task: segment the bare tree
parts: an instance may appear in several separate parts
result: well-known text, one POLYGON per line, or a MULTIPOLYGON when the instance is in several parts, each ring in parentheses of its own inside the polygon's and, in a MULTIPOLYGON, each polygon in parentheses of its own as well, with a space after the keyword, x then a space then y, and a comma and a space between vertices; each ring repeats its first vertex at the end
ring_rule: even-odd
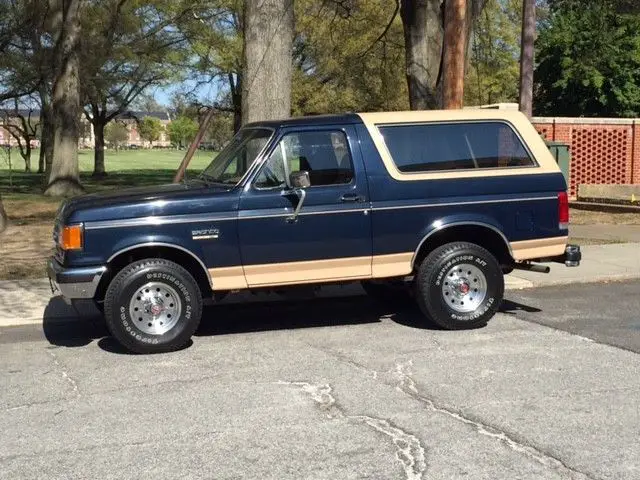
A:
POLYGON ((293 0, 246 0, 244 8, 244 37, 242 97, 242 120, 243 124, 255 121, 289 117, 291 112, 291 85, 293 69, 292 58, 294 27, 294 19, 293 0))
POLYGON ((20 153, 25 163, 25 172, 31 172, 31 153, 32 151, 31 142, 37 138, 40 121, 38 118, 33 116, 34 112, 31 108, 23 110, 19 109, 18 99, 14 99, 14 109, 3 111, 3 126, 17 142, 20 153))
POLYGON ((83 192, 79 179, 78 151, 79 131, 79 122, 81 113, 80 98, 79 69, 80 18, 80 7, 84 0, 49 0, 55 3, 58 8, 53 14, 52 22, 56 33, 54 54, 56 70, 53 86, 52 105, 53 133, 54 145, 53 160, 45 195, 58 196, 71 196, 83 192))

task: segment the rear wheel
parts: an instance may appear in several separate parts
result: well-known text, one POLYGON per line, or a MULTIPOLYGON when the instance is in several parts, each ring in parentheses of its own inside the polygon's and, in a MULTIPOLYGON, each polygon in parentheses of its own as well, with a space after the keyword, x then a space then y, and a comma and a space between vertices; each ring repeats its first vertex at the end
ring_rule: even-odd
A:
POLYGON ((184 268, 173 262, 162 259, 147 259, 132 263, 117 274, 107 289, 104 304, 105 315, 107 326, 112 335, 128 350, 138 353, 151 353, 172 351, 184 347, 198 327, 202 311, 202 296, 196 281, 184 268))
POLYGON ((419 267, 415 282, 417 302, 424 314, 442 328, 455 330, 482 327, 494 316, 501 304, 504 293, 504 280, 501 268, 497 260, 489 251, 475 244, 464 242, 457 242, 444 245, 436 249, 427 256, 419 267))

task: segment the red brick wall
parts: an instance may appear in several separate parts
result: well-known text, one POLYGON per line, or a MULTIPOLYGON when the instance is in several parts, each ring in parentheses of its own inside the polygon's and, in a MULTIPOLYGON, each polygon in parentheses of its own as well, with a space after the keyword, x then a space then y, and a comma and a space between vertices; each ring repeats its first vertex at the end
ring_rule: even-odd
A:
POLYGON ((621 184, 640 183, 640 121, 620 120, 552 118, 534 119, 533 123, 540 134, 547 140, 558 141, 569 145, 571 157, 570 180, 570 196, 576 196, 580 184, 621 184))

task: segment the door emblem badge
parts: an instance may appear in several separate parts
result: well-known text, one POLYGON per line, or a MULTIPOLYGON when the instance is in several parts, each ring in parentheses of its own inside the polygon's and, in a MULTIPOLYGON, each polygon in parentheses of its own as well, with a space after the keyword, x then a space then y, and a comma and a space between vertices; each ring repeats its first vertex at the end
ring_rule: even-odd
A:
POLYGON ((219 229, 215 228, 209 228, 211 229, 206 229, 192 230, 191 234, 193 240, 199 240, 218 239, 220 234, 219 229))

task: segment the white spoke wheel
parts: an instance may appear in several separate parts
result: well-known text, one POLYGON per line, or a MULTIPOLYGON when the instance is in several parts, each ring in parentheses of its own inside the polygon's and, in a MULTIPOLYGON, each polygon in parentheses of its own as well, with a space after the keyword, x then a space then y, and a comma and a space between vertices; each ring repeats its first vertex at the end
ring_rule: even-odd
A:
POLYGON ((189 272, 176 263, 163 259, 147 259, 132 263, 119 272, 110 283, 105 298, 105 319, 110 332, 126 349, 138 353, 153 353, 177 350, 186 346, 198 327, 202 311, 202 296, 198 284, 189 272))
POLYGON ((430 252, 420 265, 415 278, 415 289, 417 302, 425 316, 439 326, 446 329, 468 329, 484 326, 495 314, 501 305, 504 293, 504 278, 499 262, 490 252, 476 244, 465 242, 455 242, 443 245, 430 252))
POLYGON ((462 313, 475 311, 484 300, 487 292, 487 283, 485 275, 479 268, 474 265, 468 264, 459 264, 450 269, 445 275, 442 285, 442 290, 443 300, 454 310, 462 313))
POLYGON ((177 292, 170 286, 164 283, 158 282, 148 282, 132 295, 129 305, 129 315, 134 321, 135 326, 145 333, 152 335, 161 335, 172 329, 177 323, 182 312, 182 302, 177 292))

